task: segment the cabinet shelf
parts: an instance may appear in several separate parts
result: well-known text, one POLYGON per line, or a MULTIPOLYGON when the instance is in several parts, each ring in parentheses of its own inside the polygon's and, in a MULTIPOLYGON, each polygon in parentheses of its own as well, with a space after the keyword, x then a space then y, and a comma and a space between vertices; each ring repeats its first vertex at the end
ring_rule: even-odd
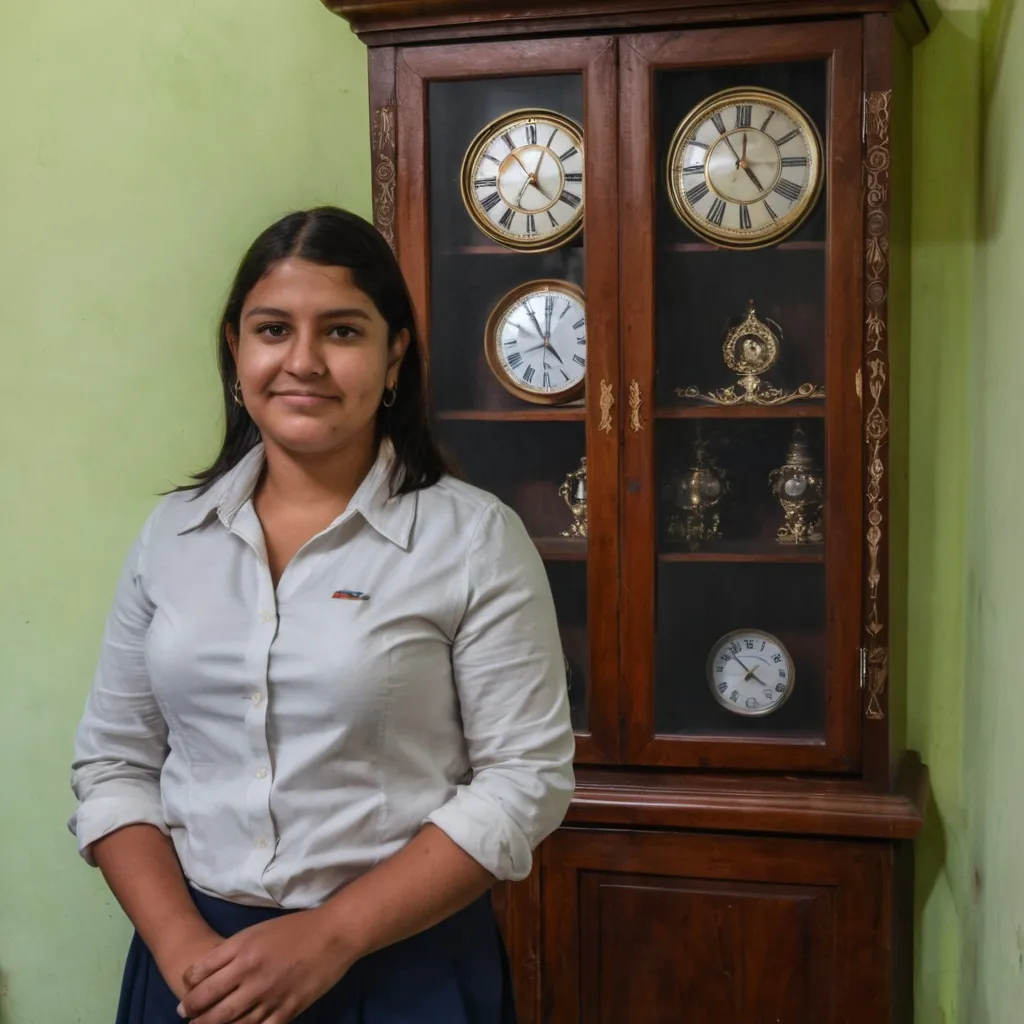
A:
POLYGON ((511 422, 581 422, 586 420, 586 410, 581 407, 540 407, 535 409, 509 410, 447 410, 436 413, 439 421, 511 422))
POLYGON ((657 556, 660 563, 747 563, 774 564, 824 564, 825 558, 824 547, 820 545, 810 545, 798 548, 780 546, 776 549, 767 549, 760 545, 755 549, 744 550, 740 545, 734 545, 727 548, 694 552, 688 551, 660 551, 657 556))
POLYGON ((655 414, 655 419, 800 419, 825 418, 825 404, 795 404, 775 406, 740 405, 730 406, 702 405, 657 408, 655 414))
POLYGON ((587 557, 587 541, 583 539, 565 538, 559 536, 549 537, 533 537, 534 543, 543 559, 554 561, 585 561, 587 557))
MULTIPOLYGON (((707 243, 694 243, 670 243, 660 247, 661 252, 680 253, 730 253, 735 254, 735 250, 726 249, 707 243)), ((827 243, 822 240, 784 242, 773 246, 772 252, 817 251, 826 251, 827 243)))

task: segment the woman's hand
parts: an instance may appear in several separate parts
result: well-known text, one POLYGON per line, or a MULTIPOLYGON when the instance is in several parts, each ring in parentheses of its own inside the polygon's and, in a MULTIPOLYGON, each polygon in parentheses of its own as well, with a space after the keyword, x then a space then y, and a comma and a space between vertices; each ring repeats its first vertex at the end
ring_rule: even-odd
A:
POLYGON ((168 943, 153 955, 162 976, 174 995, 180 999, 189 991, 189 985, 185 980, 185 975, 190 967, 203 959, 224 942, 224 938, 200 922, 200 926, 195 929, 188 935, 168 943))
POLYGON ((179 1014, 197 1024, 287 1024, 335 985, 357 959, 329 926, 330 921, 320 908, 288 915, 251 927, 226 940, 184 973, 188 991, 178 1009, 179 1014))

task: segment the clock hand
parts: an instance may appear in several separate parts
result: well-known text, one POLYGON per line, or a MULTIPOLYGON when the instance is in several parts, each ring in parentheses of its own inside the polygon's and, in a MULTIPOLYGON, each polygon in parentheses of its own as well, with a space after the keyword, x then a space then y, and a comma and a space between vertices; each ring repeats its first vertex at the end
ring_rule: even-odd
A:
POLYGON ((744 132, 742 140, 742 147, 741 166, 746 168, 747 150, 748 141, 746 132, 744 132))
MULTIPOLYGON (((739 663, 746 674, 744 678, 745 682, 753 678, 757 679, 756 674, 756 668, 751 670, 734 654, 732 657, 739 663)), ((760 683, 759 678, 758 681, 760 683)))
POLYGON ((544 339, 545 335, 541 328, 540 324, 528 302, 524 302, 524 306, 539 336, 544 339))
POLYGON ((726 136, 725 142, 736 158, 737 162, 736 167, 739 168, 742 162, 742 158, 737 153, 730 139, 726 136))
POLYGON ((554 202, 554 198, 543 188, 541 186, 538 181, 535 180, 530 183, 550 202, 554 202))
POLYGON ((564 362, 555 349, 548 342, 544 347, 549 351, 550 351, 559 362, 564 365, 564 362))
POLYGON ((551 321, 553 310, 553 306, 554 300, 550 293, 545 299, 545 333, 544 335, 546 343, 550 341, 551 326, 551 321))
POLYGON ((531 181, 527 180, 523 185, 517 197, 515 205, 521 207, 522 200, 525 193, 527 189, 530 185, 531 181))
POLYGON ((530 181, 532 181, 534 176, 532 175, 522 162, 517 153, 514 150, 511 154, 527 176, 530 181))
POLYGON ((763 187, 753 170, 748 165, 744 169, 747 175, 755 185, 759 192, 763 192, 764 188, 763 187))

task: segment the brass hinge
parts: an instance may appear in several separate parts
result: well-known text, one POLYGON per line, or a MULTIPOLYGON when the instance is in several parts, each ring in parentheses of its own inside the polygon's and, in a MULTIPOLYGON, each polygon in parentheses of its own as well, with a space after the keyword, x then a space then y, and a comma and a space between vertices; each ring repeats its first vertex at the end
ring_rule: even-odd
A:
POLYGON ((866 687, 868 667, 868 653, 867 648, 862 646, 859 649, 860 669, 859 667, 860 685, 860 689, 864 690, 866 687))

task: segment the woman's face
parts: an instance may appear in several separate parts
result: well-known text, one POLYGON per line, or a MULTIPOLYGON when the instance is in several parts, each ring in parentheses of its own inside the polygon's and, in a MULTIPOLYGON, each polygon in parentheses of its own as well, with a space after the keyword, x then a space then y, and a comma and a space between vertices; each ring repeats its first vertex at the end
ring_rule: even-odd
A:
POLYGON ((243 401, 266 442, 299 455, 323 454, 355 443, 371 442, 384 389, 396 383, 400 362, 410 341, 405 330, 389 345, 389 327, 370 298, 355 286, 348 268, 317 265, 295 257, 277 262, 253 288, 244 302, 237 337, 229 326, 228 337, 235 360, 243 401))

